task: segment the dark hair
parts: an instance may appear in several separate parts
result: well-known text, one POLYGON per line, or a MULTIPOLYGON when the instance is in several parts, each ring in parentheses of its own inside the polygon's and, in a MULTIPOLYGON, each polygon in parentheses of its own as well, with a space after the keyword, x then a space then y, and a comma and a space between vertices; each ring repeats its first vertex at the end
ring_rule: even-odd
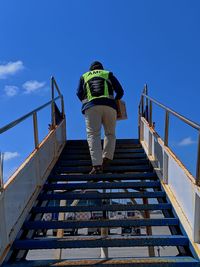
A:
POLYGON ((91 70, 102 69, 103 70, 104 69, 102 63, 98 61, 95 61, 91 64, 90 69, 91 70))

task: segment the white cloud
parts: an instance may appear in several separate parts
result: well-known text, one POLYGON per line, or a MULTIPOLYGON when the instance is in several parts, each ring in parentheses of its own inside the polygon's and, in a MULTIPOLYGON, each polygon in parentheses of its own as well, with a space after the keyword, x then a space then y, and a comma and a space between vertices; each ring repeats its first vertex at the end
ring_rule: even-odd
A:
POLYGON ((4 91, 5 93, 8 97, 12 97, 18 94, 18 90, 19 90, 17 86, 11 86, 7 85, 4 87, 4 91))
POLYGON ((177 144, 180 146, 186 146, 191 145, 195 143, 197 143, 193 140, 192 139, 191 137, 187 137, 183 139, 177 144))
POLYGON ((39 82, 35 80, 32 80, 28 81, 23 84, 23 88, 25 89, 25 94, 29 94, 34 92, 40 89, 45 86, 46 83, 44 82, 39 82))
POLYGON ((17 152, 4 152, 4 160, 6 161, 20 156, 21 155, 17 152))
POLYGON ((17 61, 15 62, 9 62, 6 64, 4 64, 0 65, 0 79, 4 79, 8 77, 7 76, 16 74, 19 71, 25 68, 24 67, 24 66, 22 61, 17 61))

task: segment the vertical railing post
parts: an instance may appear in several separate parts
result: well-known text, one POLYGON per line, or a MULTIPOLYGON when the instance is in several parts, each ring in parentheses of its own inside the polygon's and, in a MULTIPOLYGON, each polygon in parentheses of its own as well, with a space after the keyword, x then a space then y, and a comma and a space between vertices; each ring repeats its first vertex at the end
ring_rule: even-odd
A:
POLYGON ((141 102, 138 108, 138 136, 140 142, 141 140, 141 125, 140 127, 141 121, 141 102))
POLYGON ((51 85, 52 99, 51 110, 52 124, 52 128, 55 128, 56 124, 55 113, 55 104, 54 97, 55 99, 54 90, 54 77, 51 77, 51 85))
MULTIPOLYGON (((149 117, 148 119, 149 115, 148 105, 149 107, 148 102, 149 102, 148 98, 146 98, 145 111, 145 118, 148 122, 149 121, 149 117)), ((144 94, 147 95, 148 95, 148 88, 146 83, 144 89, 144 94)))
POLYGON ((62 94, 61 99, 61 107, 62 113, 63 119, 65 115, 64 104, 64 99, 62 94))
POLYGON ((35 148, 38 148, 39 143, 38 132, 38 125, 37 118, 37 114, 35 111, 33 114, 33 120, 34 132, 34 136, 35 148))
POLYGON ((149 112, 149 124, 151 128, 152 126, 152 102, 150 99, 149 112))
POLYGON ((144 96, 142 94, 141 99, 141 114, 143 118, 144 115, 144 96))
POLYGON ((200 185, 200 131, 199 129, 198 136, 198 144, 197 155, 197 159, 196 174, 196 183, 199 187, 200 185))
POLYGON ((166 110, 165 119, 165 129, 164 144, 166 146, 168 146, 168 142, 169 132, 169 112, 170 111, 166 110))
POLYGON ((0 152, 0 191, 2 191, 3 187, 3 164, 4 154, 0 152))

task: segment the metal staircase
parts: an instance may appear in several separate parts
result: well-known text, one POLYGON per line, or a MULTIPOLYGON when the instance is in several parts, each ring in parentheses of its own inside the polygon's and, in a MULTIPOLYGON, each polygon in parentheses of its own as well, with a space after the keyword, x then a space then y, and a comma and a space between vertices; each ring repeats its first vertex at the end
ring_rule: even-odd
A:
POLYGON ((91 164, 87 142, 83 140, 68 140, 59 158, 47 179, 39 194, 7 256, 7 263, 2 266, 102 266, 118 267, 123 266, 200 266, 196 259, 189 240, 165 192, 157 175, 138 139, 126 139, 117 141, 114 159, 110 166, 106 168, 103 174, 93 175, 88 174, 91 164), (39 259, 36 250, 47 254, 56 248, 57 259, 39 259), (100 234, 90 236, 82 230, 90 228, 101 229, 100 234), (78 235, 73 237, 65 233, 64 229, 77 229, 78 235), (101 255, 90 257, 90 252, 97 247, 101 255), (74 249, 79 249, 78 254, 82 255, 85 250, 84 257, 74 258, 74 249), (85 219, 75 218, 77 214, 88 214, 85 219), (129 248, 130 252, 128 257, 124 255, 125 248, 129 248), (35 259, 32 253, 32 260, 29 254, 32 249, 36 251, 35 259), (51 214, 50 220, 44 220, 44 214, 51 214), (90 219, 95 212, 102 215, 90 219), (39 235, 41 231, 47 231, 47 235, 43 236, 39 235), (56 230, 56 237, 52 235, 52 229, 56 230), (126 214, 120 217, 115 214, 126 214), (67 219, 69 214, 73 219, 67 219), (99 205, 90 204, 95 202, 99 205))
POLYGON ((166 266, 200 266, 200 135, 200 125, 190 120, 147 95, 147 85, 142 93, 138 111, 138 133, 139 139, 131 139, 117 140, 114 159, 109 167, 105 168, 103 174, 93 175, 88 174, 91 169, 91 162, 87 142, 83 140, 66 140, 66 122, 63 96, 53 76, 51 82, 52 97, 50 101, 5 126, 0 129, 0 135, 24 121, 32 117, 34 142, 34 149, 5 184, 3 178, 3 158, 0 153, 0 265, 5 267, 74 266, 116 267, 125 266, 155 267, 166 266), (196 176, 192 175, 172 151, 169 146, 169 123, 172 115, 198 131, 198 140, 196 176), (49 132, 43 140, 39 140, 39 132, 37 116, 40 111, 51 106, 51 122, 48 128, 49 132), (163 141, 155 130, 155 124, 153 120, 153 105, 165 110, 165 132, 163 141))

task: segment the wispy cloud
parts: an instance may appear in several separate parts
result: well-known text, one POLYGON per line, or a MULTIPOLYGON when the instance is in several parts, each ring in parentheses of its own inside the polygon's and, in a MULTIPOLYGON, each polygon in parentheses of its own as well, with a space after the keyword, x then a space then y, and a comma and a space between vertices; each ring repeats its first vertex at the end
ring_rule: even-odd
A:
POLYGON ((20 156, 21 155, 17 152, 5 152, 4 155, 4 159, 5 161, 13 159, 20 156))
POLYGON ((187 137, 183 139, 177 144, 180 146, 188 146, 196 143, 191 137, 187 137))
POLYGON ((25 89, 25 94, 29 94, 34 92, 37 91, 45 86, 46 82, 39 82, 36 80, 32 80, 25 82, 23 85, 24 91, 25 89))
POLYGON ((24 69, 24 66, 22 61, 17 61, 15 62, 9 62, 5 64, 0 65, 0 79, 6 79, 9 75, 13 75, 20 71, 20 70, 24 69))
POLYGON ((16 86, 7 85, 4 87, 4 91, 5 93, 8 97, 12 97, 18 94, 19 88, 16 86))

